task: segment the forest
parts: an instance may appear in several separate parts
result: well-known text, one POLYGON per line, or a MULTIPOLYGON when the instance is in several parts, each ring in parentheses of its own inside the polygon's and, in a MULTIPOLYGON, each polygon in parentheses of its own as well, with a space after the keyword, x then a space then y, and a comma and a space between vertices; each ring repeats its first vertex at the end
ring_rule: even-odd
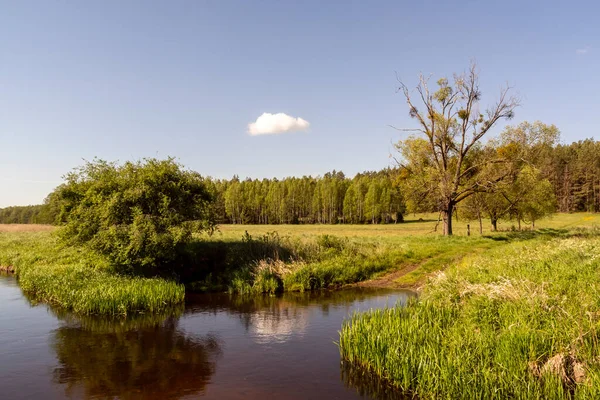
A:
MULTIPOLYGON (((376 172, 365 172, 348 179, 341 171, 333 171, 318 177, 305 176, 280 179, 240 179, 236 176, 229 180, 204 178, 215 199, 212 208, 215 222, 223 224, 365 224, 401 222, 406 212, 421 211, 436 212, 436 204, 411 204, 408 193, 409 189, 404 185, 400 168, 389 168, 376 172)), ((555 212, 600 212, 600 142, 591 138, 573 143, 549 146, 539 153, 534 164, 537 180, 550 182, 550 195, 556 200, 549 205, 555 212)), ((493 221, 502 218, 520 219, 515 202, 507 200, 508 192, 494 193, 495 200, 488 194, 475 195, 459 205, 455 211, 458 216, 475 220, 478 212, 483 218, 493 221)), ((13 224, 54 224, 59 210, 52 206, 52 195, 41 205, 17 206, 0 209, 0 223, 13 224)), ((533 187, 525 186, 527 192, 531 195, 533 187)))

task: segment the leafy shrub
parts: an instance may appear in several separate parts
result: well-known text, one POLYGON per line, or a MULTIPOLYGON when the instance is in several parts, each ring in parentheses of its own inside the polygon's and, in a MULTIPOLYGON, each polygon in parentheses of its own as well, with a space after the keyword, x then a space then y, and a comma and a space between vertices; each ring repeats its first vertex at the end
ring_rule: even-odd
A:
POLYGON ((174 262, 188 243, 192 240, 192 234, 207 229, 212 230, 213 225, 209 207, 212 197, 199 174, 184 169, 170 157, 165 160, 150 159, 134 162, 127 162, 121 165, 96 159, 74 170, 65 177, 66 183, 57 188, 55 196, 60 205, 60 220, 64 225, 60 235, 70 243, 83 244, 104 255, 122 270, 130 272, 140 267, 147 272, 153 268, 174 262))

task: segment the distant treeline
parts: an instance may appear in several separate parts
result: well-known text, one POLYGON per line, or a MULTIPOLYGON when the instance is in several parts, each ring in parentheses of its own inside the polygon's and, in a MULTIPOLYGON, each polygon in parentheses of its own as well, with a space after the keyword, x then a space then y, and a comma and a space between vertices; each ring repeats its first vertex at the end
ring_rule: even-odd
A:
POLYGON ((42 205, 14 206, 0 209, 0 223, 9 224, 54 224, 57 214, 58 213, 52 212, 49 204, 42 204, 42 205))
MULTIPOLYGON (((385 169, 378 172, 364 172, 350 179, 341 172, 334 171, 319 177, 306 176, 301 178, 269 179, 250 179, 240 180, 237 176, 230 180, 204 178, 215 199, 212 206, 215 220, 219 223, 252 224, 371 223, 392 223, 402 221, 402 215, 406 211, 398 169, 385 169)), ((542 176, 551 182, 556 199, 557 212, 600 212, 600 141, 588 139, 567 145, 557 145, 548 149, 535 163, 542 176)), ((43 205, 9 207, 0 209, 0 223, 30 223, 47 224, 54 223, 58 215, 58 207, 53 206, 50 195, 43 205)))
POLYGON ((575 212, 579 211, 600 212, 600 142, 592 139, 587 139, 582 141, 575 142, 569 145, 557 145, 549 151, 540 167, 543 175, 552 183, 557 202, 559 212, 575 212))
POLYGON ((361 173, 350 179, 341 172, 332 171, 321 177, 313 177, 307 176, 300 178, 240 180, 236 177, 230 180, 208 180, 211 190, 217 195, 213 208, 218 223, 248 224, 297 224, 324 223, 328 224, 345 223, 389 223, 401 221, 404 210, 403 200, 395 178, 397 170, 387 169, 381 171, 361 173))

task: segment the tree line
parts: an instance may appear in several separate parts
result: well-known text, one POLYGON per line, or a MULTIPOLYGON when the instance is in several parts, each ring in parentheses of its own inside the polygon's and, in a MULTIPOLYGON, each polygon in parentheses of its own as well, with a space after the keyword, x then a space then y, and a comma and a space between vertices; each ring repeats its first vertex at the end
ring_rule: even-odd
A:
POLYGON ((47 203, 46 204, 22 206, 13 206, 4 208, 0 208, 0 223, 5 224, 54 224, 57 214, 50 209, 47 203))
MULTIPOLYGON (((202 178, 213 197, 212 208, 213 217, 218 224, 335 224, 339 223, 356 224, 390 223, 401 222, 407 212, 436 212, 440 210, 430 196, 419 200, 420 192, 411 188, 409 180, 404 180, 402 168, 388 168, 381 171, 360 173, 351 178, 336 170, 317 177, 308 176, 279 179, 222 179, 202 178)), ((489 220, 494 227, 499 219, 533 222, 548 212, 600 212, 600 141, 587 139, 569 144, 545 144, 529 145, 531 162, 516 174, 515 179, 504 183, 494 193, 477 193, 458 206, 454 213, 460 218, 489 220)), ((11 224, 55 224, 59 209, 49 195, 44 204, 38 205, 8 207, 0 209, 0 223, 11 224)), ((508 129, 514 137, 533 130, 554 129, 541 123, 524 123, 508 129)))
POLYGON ((237 176, 230 180, 220 180, 206 179, 207 185, 214 195, 213 212, 218 223, 246 224, 286 224, 389 223, 401 221, 405 209, 400 187, 395 181, 398 175, 396 169, 385 169, 378 172, 366 172, 358 174, 352 179, 348 178, 341 172, 335 171, 329 172, 319 177, 305 176, 301 178, 291 177, 283 179, 250 179, 240 180, 237 176))

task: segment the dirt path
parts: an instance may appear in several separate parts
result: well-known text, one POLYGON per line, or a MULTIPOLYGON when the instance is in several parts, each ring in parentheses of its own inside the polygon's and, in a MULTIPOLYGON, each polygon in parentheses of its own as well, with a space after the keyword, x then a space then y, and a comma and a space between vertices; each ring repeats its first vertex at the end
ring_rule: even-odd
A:
POLYGON ((412 264, 405 266, 401 270, 394 271, 381 277, 369 280, 356 283, 352 285, 358 287, 381 288, 414 288, 416 285, 404 285, 396 282, 397 279, 419 268, 422 264, 412 264))

